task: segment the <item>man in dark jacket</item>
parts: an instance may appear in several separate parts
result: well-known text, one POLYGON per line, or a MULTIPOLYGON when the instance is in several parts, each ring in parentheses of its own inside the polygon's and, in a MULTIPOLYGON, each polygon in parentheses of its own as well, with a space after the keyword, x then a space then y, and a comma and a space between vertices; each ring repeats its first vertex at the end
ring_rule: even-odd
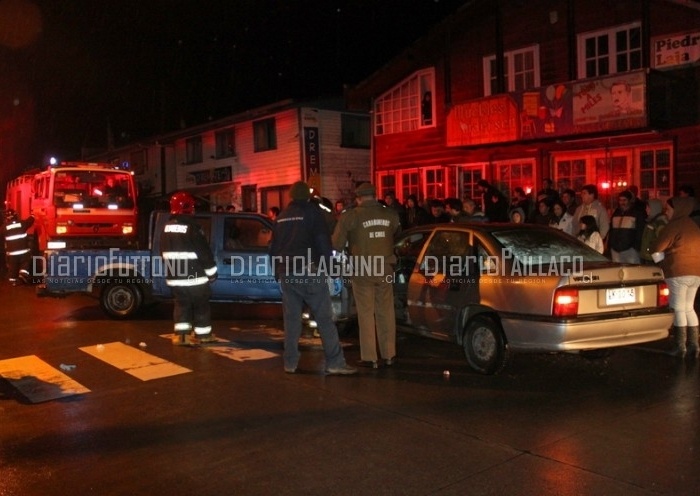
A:
POLYGON ((484 213, 487 218, 492 222, 509 222, 508 211, 508 202, 504 195, 496 188, 487 181, 482 179, 477 182, 477 189, 483 193, 484 213))
POLYGON ((160 235, 161 253, 166 273, 166 284, 171 288, 174 299, 174 331, 173 344, 183 346, 216 341, 212 332, 210 302, 211 290, 209 284, 217 278, 217 268, 210 246, 200 227, 192 217, 195 210, 195 199, 187 192, 177 192, 171 196, 170 203, 171 218, 165 225, 160 235))
POLYGON ((328 267, 332 252, 329 229, 322 212, 316 204, 310 201, 311 191, 306 183, 300 181, 293 184, 290 190, 292 201, 278 216, 274 227, 270 250, 275 276, 280 282, 283 300, 283 317, 285 332, 283 361, 285 373, 296 373, 300 356, 298 345, 302 329, 302 312, 304 304, 308 305, 317 323, 325 355, 325 372, 330 375, 347 375, 356 373, 357 369, 347 365, 340 343, 337 329, 332 318, 332 304, 326 276, 318 269, 323 266, 328 267))
POLYGON ((639 209, 634 207, 633 203, 634 195, 629 191, 622 191, 618 197, 618 207, 613 213, 610 220, 609 245, 611 252, 611 259, 615 262, 636 264, 640 264, 640 252, 642 236, 646 225, 645 216, 639 209))

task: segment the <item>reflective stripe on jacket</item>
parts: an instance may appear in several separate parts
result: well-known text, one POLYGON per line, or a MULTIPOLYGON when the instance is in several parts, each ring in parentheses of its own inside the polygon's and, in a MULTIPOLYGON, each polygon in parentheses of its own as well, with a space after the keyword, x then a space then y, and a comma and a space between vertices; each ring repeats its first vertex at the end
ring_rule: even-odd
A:
POLYGON ((191 216, 173 216, 164 227, 160 237, 161 247, 161 253, 166 276, 166 282, 167 286, 189 287, 207 284, 210 277, 214 276, 217 272, 216 264, 208 242, 199 226, 191 216))

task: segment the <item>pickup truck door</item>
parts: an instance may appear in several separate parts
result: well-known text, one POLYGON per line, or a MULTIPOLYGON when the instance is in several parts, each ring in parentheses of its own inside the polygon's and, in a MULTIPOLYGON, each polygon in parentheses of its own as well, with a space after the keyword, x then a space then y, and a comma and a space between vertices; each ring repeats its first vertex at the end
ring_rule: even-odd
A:
POLYGON ((212 299, 220 301, 281 301, 281 288, 273 276, 268 253, 272 232, 272 225, 266 217, 240 213, 213 216, 217 226, 212 232, 212 248, 217 262, 218 276, 217 280, 212 286, 212 299))

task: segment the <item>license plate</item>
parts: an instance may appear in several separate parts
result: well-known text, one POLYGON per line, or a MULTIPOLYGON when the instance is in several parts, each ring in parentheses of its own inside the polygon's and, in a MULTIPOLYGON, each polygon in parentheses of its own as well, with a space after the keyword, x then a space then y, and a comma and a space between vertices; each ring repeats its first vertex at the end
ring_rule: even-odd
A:
POLYGON ((613 289, 606 289, 606 305, 616 305, 629 303, 633 303, 636 301, 636 297, 635 288, 617 288, 613 289))

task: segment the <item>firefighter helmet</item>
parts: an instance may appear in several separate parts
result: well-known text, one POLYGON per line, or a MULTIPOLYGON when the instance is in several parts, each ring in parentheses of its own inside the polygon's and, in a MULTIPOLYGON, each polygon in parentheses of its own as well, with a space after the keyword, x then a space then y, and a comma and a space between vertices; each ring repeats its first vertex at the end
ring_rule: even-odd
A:
POLYGON ((195 210, 195 198, 190 194, 184 191, 180 191, 173 194, 170 198, 170 210, 171 214, 193 214, 195 210))
POLYGON ((5 211, 5 220, 6 224, 9 224, 17 221, 18 220, 18 216, 15 210, 9 209, 5 211))

